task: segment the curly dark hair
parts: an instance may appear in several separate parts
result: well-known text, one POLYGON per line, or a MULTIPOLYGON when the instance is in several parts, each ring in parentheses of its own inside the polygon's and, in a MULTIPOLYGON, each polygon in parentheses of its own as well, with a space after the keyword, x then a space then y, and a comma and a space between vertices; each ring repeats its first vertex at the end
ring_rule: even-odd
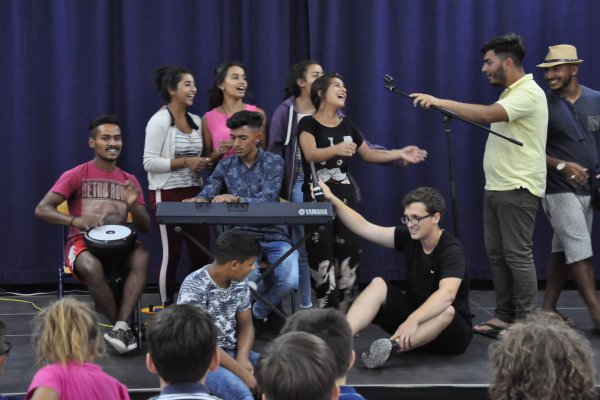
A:
POLYGON ((538 400, 597 399, 598 395, 594 385, 595 373, 592 357, 594 353, 589 342, 582 334, 567 326, 561 318, 554 313, 540 312, 528 316, 524 322, 513 325, 501 339, 490 346, 489 352, 494 372, 494 382, 490 389, 491 400, 513 400, 534 399, 538 400))

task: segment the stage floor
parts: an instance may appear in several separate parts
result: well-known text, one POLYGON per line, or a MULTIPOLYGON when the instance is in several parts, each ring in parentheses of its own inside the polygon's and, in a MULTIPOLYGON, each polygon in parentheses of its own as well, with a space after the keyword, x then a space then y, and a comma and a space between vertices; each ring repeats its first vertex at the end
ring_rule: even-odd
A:
MULTIPOLYGON (((355 348, 358 360, 348 377, 348 384, 353 385, 369 399, 421 399, 438 397, 443 394, 446 399, 457 398, 484 399, 492 377, 486 349, 493 340, 476 334, 469 348, 464 354, 456 356, 438 356, 419 351, 393 356, 381 369, 373 370, 366 369, 360 360, 360 354, 367 349, 372 341, 388 335, 377 326, 371 326, 355 339, 355 348)), ((37 312, 34 306, 42 307, 57 298, 55 294, 26 295, 20 296, 5 294, 0 302, 0 317, 7 326, 6 340, 12 344, 12 350, 6 362, 4 375, 0 376, 0 394, 24 394, 37 368, 34 350, 31 343, 31 320, 37 312)), ((106 372, 120 380, 128 387, 133 398, 146 399, 158 391, 158 378, 147 371, 145 365, 145 353, 137 351, 120 357, 109 348, 105 357, 97 360, 106 372)), ((600 350, 600 336, 592 333, 592 325, 584 305, 578 293, 574 291, 564 291, 559 302, 560 311, 572 318, 590 340, 596 356, 600 350)), ((475 323, 485 321, 493 314, 494 296, 492 291, 471 291, 471 303, 475 323)), ((143 294, 143 305, 158 304, 158 294, 143 294)), ((88 295, 71 293, 87 301, 92 301, 88 295)), ((257 341, 255 348, 258 352, 266 343, 257 341)), ((596 367, 600 372, 600 358, 596 357, 596 367)), ((541 304, 542 292, 537 303, 541 304)))

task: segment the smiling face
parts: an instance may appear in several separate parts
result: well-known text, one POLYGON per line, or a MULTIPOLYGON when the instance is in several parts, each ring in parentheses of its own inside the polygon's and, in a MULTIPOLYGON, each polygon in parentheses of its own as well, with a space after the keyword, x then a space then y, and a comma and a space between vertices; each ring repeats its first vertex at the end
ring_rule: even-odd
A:
POLYGON ((97 126, 95 132, 95 137, 90 137, 88 140, 89 145, 94 151, 97 157, 102 160, 110 163, 115 162, 120 154, 122 147, 122 140, 121 131, 118 125, 108 123, 97 126))
POLYGON ((323 105, 326 106, 328 105, 338 109, 344 108, 347 95, 347 91, 342 80, 336 77, 334 77, 329 81, 329 85, 323 97, 323 105))
POLYGON ((490 50, 485 53, 484 58, 484 64, 482 68, 482 72, 486 75, 490 84, 496 87, 501 87, 505 86, 506 82, 506 76, 504 68, 504 63, 506 62, 506 58, 498 56, 493 50, 490 50))
POLYGON ((169 88, 169 92, 171 96, 171 102, 181 104, 187 107, 193 105, 193 101, 197 92, 195 81, 192 75, 187 73, 181 75, 181 79, 178 83, 176 88, 169 88))
POLYGON ((405 207, 404 215, 408 220, 413 221, 420 220, 414 223, 410 222, 407 225, 411 235, 411 238, 415 240, 422 240, 428 237, 438 225, 440 217, 440 213, 429 214, 424 203, 420 202, 413 202, 405 207))
POLYGON ((550 89, 554 91, 558 91, 562 90, 566 88, 573 82, 576 77, 578 70, 578 65, 572 64, 562 64, 551 67, 544 68, 544 77, 550 89))
POLYGON ((224 80, 219 87, 222 91, 224 95, 236 98, 242 98, 246 95, 247 86, 246 75, 244 69, 239 66, 235 65, 228 68, 226 75, 224 80))

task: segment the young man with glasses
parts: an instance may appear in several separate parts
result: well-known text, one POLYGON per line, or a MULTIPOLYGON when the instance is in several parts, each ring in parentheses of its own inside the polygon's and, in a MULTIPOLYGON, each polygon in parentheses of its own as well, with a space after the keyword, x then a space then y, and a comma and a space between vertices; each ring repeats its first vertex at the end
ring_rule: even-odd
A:
MULTIPOLYGON (((394 248, 406 256, 406 293, 380 277, 375 277, 355 301, 346 316, 355 335, 373 322, 392 335, 390 339, 401 353, 420 347, 436 353, 455 354, 464 352, 472 338, 471 314, 468 297, 468 280, 462 244, 456 237, 440 228, 439 223, 445 211, 445 201, 438 191, 429 187, 420 187, 408 193, 403 200, 405 210, 401 222, 407 226, 383 227, 371 223, 332 194, 328 187, 320 182, 325 197, 333 204, 340 219, 347 227, 359 236, 385 247, 394 248)), ((378 365, 366 364, 372 368, 381 365, 389 354, 389 350, 378 365)))

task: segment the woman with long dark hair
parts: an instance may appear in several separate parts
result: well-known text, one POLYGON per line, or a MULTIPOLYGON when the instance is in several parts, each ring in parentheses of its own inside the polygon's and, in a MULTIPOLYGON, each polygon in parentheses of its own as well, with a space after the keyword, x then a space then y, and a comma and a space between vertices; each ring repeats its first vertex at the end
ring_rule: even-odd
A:
MULTIPOLYGON (((192 105, 197 91, 195 81, 190 71, 184 68, 168 66, 160 66, 154 72, 154 82, 166 104, 152 116, 147 125, 143 161, 148 177, 151 209, 156 214, 157 204, 163 201, 177 201, 196 196, 203 185, 202 172, 213 167, 203 140, 200 117, 186 111, 192 105)), ((160 224, 159 228, 163 251, 159 279, 160 299, 165 306, 173 302, 176 283, 176 270, 179 262, 184 235, 175 232, 173 226, 160 224)), ((190 257, 190 272, 208 263, 208 256, 194 244, 188 241, 187 245, 190 257)), ((209 232, 206 225, 193 224, 182 227, 203 244, 209 244, 209 232)))
MULTIPOLYGON (((310 201, 312 197, 310 190, 310 162, 314 163, 319 180, 324 181, 335 195, 351 207, 355 205, 355 191, 348 175, 348 160, 356 154, 365 162, 384 164, 400 160, 404 164, 417 163, 425 160, 427 152, 415 146, 407 146, 401 149, 391 150, 374 149, 369 146, 356 126, 339 112, 345 105, 347 94, 341 75, 337 73, 326 73, 314 81, 311 90, 311 100, 316 110, 315 114, 304 118, 298 124, 298 137, 302 152, 302 159, 304 174, 303 192, 305 201, 310 201)), ((356 270, 359 264, 360 240, 337 219, 331 224, 326 226, 324 231, 316 231, 306 243, 309 263, 315 283, 318 307, 335 307, 346 310, 355 297, 356 270)))
MULTIPOLYGON (((288 75, 284 102, 279 105, 275 111, 272 118, 269 131, 269 145, 268 150, 281 156, 285 163, 284 178, 281 193, 281 197, 288 201, 297 202, 303 202, 302 185, 304 181, 304 173, 301 163, 301 152, 297 137, 297 124, 303 117, 314 114, 316 110, 310 98, 310 92, 312 84, 317 78, 323 74, 323 69, 316 60, 303 60, 293 65, 288 75)), ((298 249, 299 255, 299 280, 300 308, 312 308, 310 271, 305 246, 303 245, 298 249)), ((300 225, 291 226, 292 240, 295 243, 304 236, 304 227, 300 225)))
POLYGON ((203 115, 202 124, 203 137, 207 153, 215 164, 219 159, 233 154, 232 145, 229 134, 230 131, 225 122, 235 113, 243 110, 260 112, 263 116, 261 147, 265 148, 266 138, 265 126, 266 122, 266 113, 255 105, 248 104, 243 101, 247 93, 248 85, 246 78, 246 69, 243 63, 232 61, 222 63, 215 71, 213 85, 209 91, 208 105, 210 110, 203 115))

